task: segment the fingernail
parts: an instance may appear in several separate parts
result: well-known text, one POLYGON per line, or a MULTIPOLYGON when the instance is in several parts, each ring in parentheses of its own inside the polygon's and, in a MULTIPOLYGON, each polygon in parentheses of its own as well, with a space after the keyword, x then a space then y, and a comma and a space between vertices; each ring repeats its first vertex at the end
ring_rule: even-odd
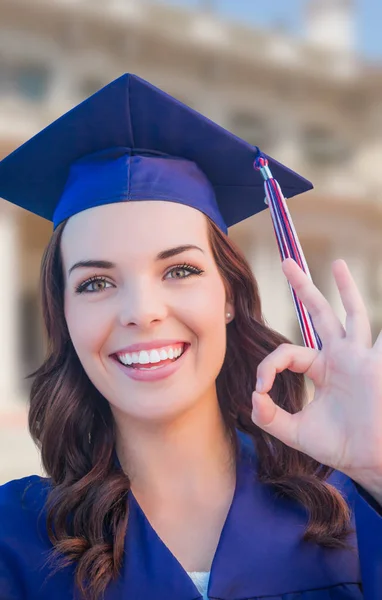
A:
POLYGON ((262 392, 264 383, 263 384, 263 380, 260 378, 258 378, 256 384, 256 391, 260 393, 262 392))
POLYGON ((255 391, 252 397, 252 418, 256 420, 258 419, 260 410, 260 399, 256 392, 255 391))

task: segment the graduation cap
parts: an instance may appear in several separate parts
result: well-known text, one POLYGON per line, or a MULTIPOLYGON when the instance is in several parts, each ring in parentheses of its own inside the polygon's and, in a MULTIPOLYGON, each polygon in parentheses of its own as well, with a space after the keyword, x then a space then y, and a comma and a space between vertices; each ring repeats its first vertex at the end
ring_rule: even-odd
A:
MULTIPOLYGON (((55 121, 14 151, 0 162, 0 197, 53 222, 54 228, 68 218, 89 208, 116 202, 147 200, 163 200, 185 204, 203 212, 226 234, 229 227, 269 207, 282 259, 292 257, 309 274, 281 189, 289 198, 313 188, 310 182, 251 145, 137 76, 126 73, 102 89, 55 121)), ((291 290, 306 345, 316 347, 319 342, 309 315, 291 290)))

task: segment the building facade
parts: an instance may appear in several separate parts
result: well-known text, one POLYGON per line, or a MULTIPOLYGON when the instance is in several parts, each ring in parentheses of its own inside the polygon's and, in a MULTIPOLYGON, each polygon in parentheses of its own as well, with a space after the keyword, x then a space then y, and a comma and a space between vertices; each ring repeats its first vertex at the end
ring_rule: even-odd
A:
MULTIPOLYGON (((344 315, 330 272, 331 261, 340 256, 348 261, 369 308, 374 334, 382 327, 382 169, 382 67, 365 63, 354 51, 353 5, 349 0, 311 1, 305 19, 305 32, 297 39, 281 28, 266 31, 224 21, 209 11, 189 11, 146 0, 33 0, 0 0, 0 152, 2 157, 86 97, 125 72, 137 73, 315 182, 315 190, 290 201, 289 206, 314 279, 336 309, 344 315)), ((42 362, 44 347, 38 290, 41 255, 51 233, 51 224, 1 200, 0 205, 0 273, 3 286, 0 303, 1 358, 0 363, 0 415, 11 412, 25 401, 30 386, 24 377, 42 362)), ((282 274, 269 214, 265 212, 233 228, 232 235, 249 259, 260 286, 265 316, 271 325, 299 344, 300 338, 287 283, 282 274)))

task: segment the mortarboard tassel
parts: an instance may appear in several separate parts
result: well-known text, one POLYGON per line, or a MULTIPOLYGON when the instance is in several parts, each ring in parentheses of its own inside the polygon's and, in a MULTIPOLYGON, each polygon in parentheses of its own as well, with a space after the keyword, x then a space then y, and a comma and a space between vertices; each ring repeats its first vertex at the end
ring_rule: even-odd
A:
MULTIPOLYGON (((268 165, 268 161, 260 152, 254 163, 254 168, 260 171, 264 179, 264 184, 266 196, 265 202, 269 207, 275 232, 280 254, 282 261, 288 258, 294 259, 303 271, 311 278, 309 270, 284 197, 279 184, 273 177, 268 165)), ((290 284, 289 284, 305 346, 320 350, 322 347, 322 343, 315 329, 310 315, 305 307, 299 299, 290 284)))

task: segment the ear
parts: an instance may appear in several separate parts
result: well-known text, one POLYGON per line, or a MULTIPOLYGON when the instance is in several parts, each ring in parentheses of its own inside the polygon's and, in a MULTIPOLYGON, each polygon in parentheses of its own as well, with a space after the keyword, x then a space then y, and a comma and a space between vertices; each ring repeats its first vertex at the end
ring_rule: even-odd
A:
POLYGON ((235 314, 234 313, 234 306, 232 302, 226 302, 225 309, 225 320, 227 324, 231 322, 234 318, 235 314))

